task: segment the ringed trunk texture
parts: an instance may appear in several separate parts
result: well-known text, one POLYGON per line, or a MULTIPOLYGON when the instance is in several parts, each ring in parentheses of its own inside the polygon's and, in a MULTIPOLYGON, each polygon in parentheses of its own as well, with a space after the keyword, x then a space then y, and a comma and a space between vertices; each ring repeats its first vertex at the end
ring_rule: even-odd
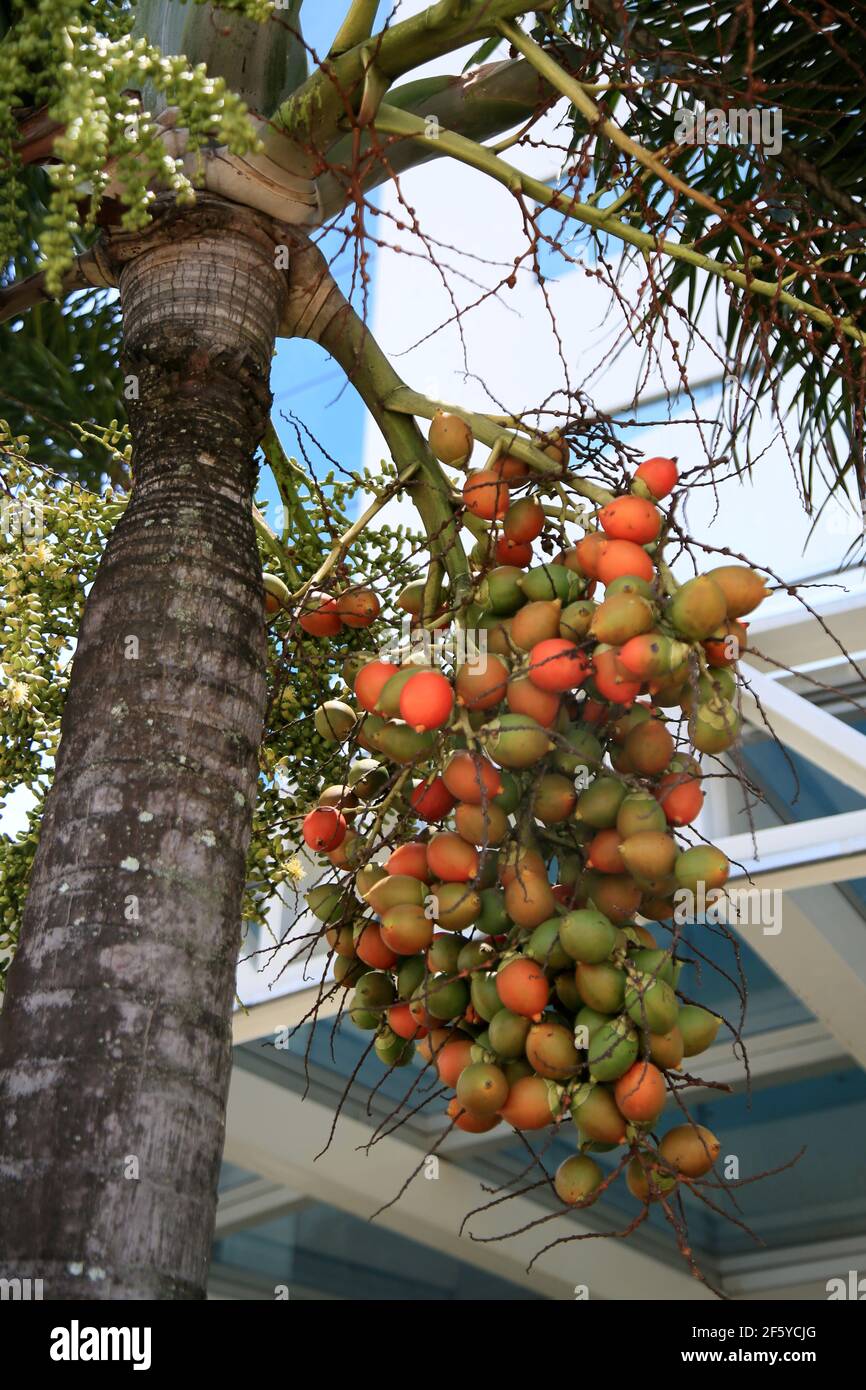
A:
POLYGON ((0 1020, 0 1276, 43 1279, 45 1299, 197 1299, 204 1295, 223 1139, 240 916, 266 694, 262 584, 251 513, 255 471, 253 455, 268 418, 270 359, 287 289, 265 223, 205 197, 190 213, 169 215, 167 231, 147 239, 121 272, 125 372, 137 381, 137 398, 127 402, 134 440, 134 489, 102 559, 81 626, 52 791, 49 795, 22 931, 0 1020))

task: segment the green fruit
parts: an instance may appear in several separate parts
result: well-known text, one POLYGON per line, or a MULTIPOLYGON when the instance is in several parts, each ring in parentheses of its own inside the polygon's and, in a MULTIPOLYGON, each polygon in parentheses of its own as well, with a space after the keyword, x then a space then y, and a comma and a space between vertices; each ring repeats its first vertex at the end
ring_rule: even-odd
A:
POLYGON ((610 955, 616 943, 616 928, 604 914, 594 909, 574 910, 559 920, 558 929, 559 939, 564 951, 572 960, 596 964, 606 960, 610 955))
POLYGON ((591 1078, 597 1081, 609 1081, 616 1080, 625 1073, 637 1058, 639 1049, 638 1033, 629 1022, 618 1019, 603 1024, 595 1033, 590 1042, 588 1057, 591 1078))
POLYGON ((639 982, 628 986, 625 996, 625 1008, 634 1023, 652 1033, 665 1034, 676 1025, 679 1009, 678 1003, 674 992, 668 983, 660 979, 653 981, 650 976, 642 975, 639 982))
MULTIPOLYGON (((709 674, 700 674, 697 684, 697 698, 699 706, 715 700, 732 702, 736 696, 737 682, 734 673, 727 667, 714 668, 709 674)), ((685 692, 681 704, 683 709, 688 713, 694 704, 694 692, 690 686, 685 692)))
POLYGON ((574 1097, 571 1107, 571 1118, 581 1135, 590 1140, 616 1146, 625 1140, 626 1122, 615 1102, 613 1094, 606 1086, 588 1084, 579 1088, 574 1097))
POLYGON ((706 890, 722 887, 728 877, 729 862, 723 852, 712 845, 699 845, 691 848, 678 855, 674 867, 677 885, 696 896, 700 884, 706 890))
POLYGON ((387 726, 385 720, 380 716, 373 714, 366 714, 364 718, 359 721, 355 736, 358 745, 374 753, 380 751, 377 742, 378 738, 387 726))
POLYGON ((593 600, 582 599, 566 605, 560 616, 559 635, 568 640, 576 642, 582 642, 587 636, 593 616, 598 606, 593 600))
POLYGON ((326 702, 315 711, 314 724, 317 732, 327 743, 340 743, 352 732, 356 722, 356 715, 350 706, 339 700, 331 700, 326 702))
POLYGON ((431 892, 436 901, 436 924, 446 931, 459 932, 477 922, 482 909, 482 900, 480 894, 465 883, 448 882, 435 885, 431 892))
POLYGON ((452 935, 446 936, 435 936, 427 952, 427 968, 431 973, 438 974, 455 975, 458 970, 458 959, 464 943, 460 937, 452 935))
POLYGON ((500 1057, 506 1060, 514 1060, 524 1055, 525 1043, 531 1026, 530 1019, 512 1013, 503 1007, 494 1015, 489 1025, 489 1037, 492 1050, 500 1057))
POLYGON ((309 889, 305 896, 308 906, 317 919, 326 923, 332 923, 338 921, 343 915, 345 907, 345 895, 343 890, 338 886, 318 884, 309 889))
POLYGON ((522 769, 535 766, 550 750, 552 742, 547 731, 530 716, 510 713, 501 716, 486 726, 486 748, 491 758, 501 767, 522 769))
POLYGON ((365 1031, 373 1031, 377 1029, 381 1021, 381 1015, 376 1012, 364 1009, 352 1003, 347 1010, 351 1022, 358 1028, 365 1031))
POLYGON ((652 585, 644 579, 636 576, 626 575, 621 576, 605 586, 605 599, 621 594, 636 594, 648 600, 652 600, 653 596, 652 585))
POLYGON ((375 737, 375 748, 391 761, 401 764, 413 763, 432 750, 435 745, 435 734, 431 731, 418 732, 403 721, 389 721, 375 737))
POLYGON ((563 565, 556 563, 546 563, 521 574, 520 586, 526 598, 533 601, 560 599, 564 604, 570 604, 580 597, 582 585, 578 576, 563 565))
POLYGON ((496 961, 496 954, 494 949, 489 943, 479 940, 473 940, 462 944, 457 961, 457 969, 461 972, 474 972, 492 967, 496 961))
POLYGON ((531 1076, 535 1074, 531 1066, 525 1058, 521 1058, 503 1063, 503 1069, 510 1088, 513 1086, 517 1080, 527 1076, 531 1076))
POLYGON ((400 709, 400 696, 405 685, 421 668, 413 665, 405 667, 394 674, 385 684, 376 703, 376 712, 389 720, 395 720, 399 717, 400 709))
POLYGON ((376 653, 367 651, 349 653, 342 663, 341 672, 343 680, 347 687, 352 690, 358 675, 365 666, 378 659, 376 653))
POLYGON ((592 1039, 600 1027, 610 1022, 610 1016, 583 1005, 577 1013, 575 1019, 575 1031, 578 1047, 584 1047, 583 1043, 578 1036, 578 1030, 585 1029, 587 1042, 592 1039))
POLYGON ((617 812, 616 821, 617 832, 625 839, 646 830, 667 831, 667 820, 663 809, 655 797, 635 792, 624 798, 617 812))
POLYGON ((554 1177, 554 1187, 561 1201, 568 1205, 574 1205, 586 1201, 601 1184, 604 1177, 603 1171, 595 1161, 583 1155, 573 1155, 563 1161, 559 1166, 554 1177))
POLYGON ((627 1185, 633 1196, 644 1202, 653 1202, 666 1195, 676 1186, 678 1180, 676 1175, 671 1174, 658 1164, 651 1162, 648 1158, 635 1156, 631 1160, 627 1169, 627 1185))
POLYGON ((559 771, 573 776, 580 769, 594 769, 600 766, 603 758, 603 750, 599 741, 587 728, 575 727, 564 735, 565 748, 561 739, 556 742, 553 764, 559 771))
POLYGON ((605 599, 594 614, 591 626, 592 635, 600 642, 620 646, 633 637, 651 630, 656 619, 652 606, 645 598, 633 593, 621 593, 611 597, 606 595, 605 599))
POLYGON ((398 997, 402 1000, 408 1000, 422 983, 426 975, 426 967, 424 955, 404 957, 397 967, 397 989, 398 997))
POLYGON ((456 1090, 458 1102, 473 1114, 486 1115, 494 1114, 504 1105, 508 1095, 509 1086, 504 1072, 497 1066, 486 1063, 472 1063, 462 1071, 458 1079, 456 1090))
POLYGON ((722 1019, 697 1005, 685 1005, 680 1008, 677 1024, 683 1039, 684 1047, 684 1056, 690 1057, 702 1053, 715 1041, 722 1019))
POLYGON ((419 616, 422 610, 425 587, 424 580, 409 584, 401 591, 396 600, 396 606, 414 616, 419 616))
POLYGON ((644 974, 660 980, 675 988, 681 968, 681 962, 677 961, 665 950, 650 948, 643 948, 636 951, 630 958, 636 968, 644 974))
POLYGON ((384 875, 361 894, 380 918, 390 908, 405 904, 420 906, 424 905, 427 888, 420 880, 408 875, 384 875))
POLYGON ((362 759, 348 768, 347 781, 361 799, 367 800, 373 797, 387 785, 390 779, 387 769, 372 759, 362 759))
POLYGON ((487 935, 496 935, 506 932, 511 925, 511 921, 505 909, 504 893, 500 889, 491 887, 483 890, 480 895, 482 904, 481 913, 476 923, 477 929, 487 935))
POLYGON ((357 983, 353 1000, 353 1004, 366 1009, 381 1009, 393 1003, 396 997, 395 985, 390 976, 383 972, 374 970, 367 973, 357 983))
POLYGON ((503 770, 500 774, 500 781, 503 789, 491 800, 507 815, 513 813, 520 804, 521 792, 520 785, 517 778, 513 774, 503 770))
POLYGON ((510 616, 527 601, 521 583, 524 576, 524 571, 516 567, 506 565, 493 568, 479 586, 478 600, 482 608, 493 614, 500 616, 510 616))
POLYGON ((579 963, 576 967, 576 977, 577 987, 584 1003, 600 1013, 611 1014, 618 1012, 624 1005, 626 981, 625 973, 612 964, 603 962, 596 964, 579 963))
POLYGON ((571 1015, 579 1010, 582 1002, 577 987, 573 971, 569 969, 556 975, 553 982, 554 990, 557 997, 571 1015))
POLYGON ((411 1062, 415 1050, 414 1043, 410 1040, 405 1040, 394 1033, 391 1029, 386 1027, 379 1033, 374 1041, 374 1049, 381 1062, 388 1066, 405 1066, 411 1062))
POLYGON ((581 1058, 574 1044, 572 1029, 546 1016, 541 1022, 532 1025, 526 1038, 525 1049, 527 1058, 537 1073, 545 1078, 563 1082, 577 1074, 581 1064, 581 1058))
POLYGON ((691 580, 680 587, 667 607, 666 616, 678 633, 688 639, 699 641, 705 640, 726 621, 727 613, 727 604, 724 593, 717 583, 704 574, 691 580))
POLYGON ((472 976, 470 991, 471 1002, 475 1010, 480 1017, 489 1023, 503 1007, 496 988, 495 980, 490 974, 483 972, 477 972, 472 976))
POLYGON ((699 704, 688 723, 692 743, 701 753, 718 753, 726 750, 734 743, 739 733, 741 722, 738 712, 728 701, 714 697, 705 704, 699 704))
POLYGON ((571 963, 560 942, 559 934, 561 918, 555 917, 542 923, 533 930, 528 942, 523 949, 525 955, 552 972, 558 971, 569 967, 571 963))
POLYGON ((337 956, 333 963, 333 968, 335 981, 344 988, 351 988, 365 975, 372 969, 359 959, 352 959, 342 956, 337 956))
POLYGON ((596 829, 610 828, 615 824, 620 807, 627 794, 627 785, 615 778, 603 776, 598 778, 579 795, 574 818, 596 829))
POLYGON ((445 1021, 457 1018, 463 1015, 469 1003, 469 990, 464 980, 437 976, 422 987, 420 992, 423 996, 428 1011, 433 1017, 445 1021))

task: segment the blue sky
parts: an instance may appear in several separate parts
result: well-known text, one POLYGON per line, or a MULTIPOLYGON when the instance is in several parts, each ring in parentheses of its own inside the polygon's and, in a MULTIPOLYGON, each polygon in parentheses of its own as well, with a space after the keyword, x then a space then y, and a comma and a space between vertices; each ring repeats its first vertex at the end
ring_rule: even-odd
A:
MULTIPOLYGON (((320 442, 326 452, 351 471, 361 466, 365 410, 353 386, 347 385, 340 369, 318 345, 301 339, 280 340, 272 370, 273 420, 283 446, 289 454, 298 457, 298 432, 289 417, 294 414, 320 442)), ((347 0, 307 0, 301 15, 305 41, 320 56, 327 52, 347 5, 347 0)), ((331 266, 343 290, 348 290, 352 275, 351 247, 331 266)), ((262 470, 257 497, 270 500, 270 516, 278 500, 276 488, 268 468, 262 470)), ((326 473, 331 466, 306 437, 304 445, 317 472, 326 473)), ((340 249, 342 237, 330 233, 319 245, 329 261, 340 249)), ((368 243, 367 271, 375 280, 375 247, 368 243)), ((382 0, 378 22, 383 22, 394 8, 389 0, 382 0)))

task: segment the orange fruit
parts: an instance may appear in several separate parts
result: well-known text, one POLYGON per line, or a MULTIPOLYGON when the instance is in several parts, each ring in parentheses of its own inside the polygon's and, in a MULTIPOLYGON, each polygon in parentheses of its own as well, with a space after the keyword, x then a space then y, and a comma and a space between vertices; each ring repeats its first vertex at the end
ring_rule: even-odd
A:
POLYGON ((374 592, 367 588, 358 588, 350 590, 339 596, 336 602, 336 611, 343 624, 350 628, 361 628, 369 626, 379 614, 381 606, 378 598, 374 592))
POLYGON ((446 831, 434 835, 428 844, 427 857, 429 867, 435 876, 445 882, 466 882, 477 877, 479 862, 477 850, 459 835, 446 831))
POLYGON ((601 651, 596 650, 593 660, 593 675, 595 686, 604 699, 617 704, 631 704, 640 693, 641 683, 629 675, 619 663, 614 649, 609 648, 601 651))
POLYGON ((471 455, 474 444, 474 437, 470 426, 458 415, 438 409, 433 418, 428 435, 428 440, 432 453, 440 462, 453 466, 462 466, 471 455))
POLYGON ((339 632, 342 624, 337 609, 336 601, 320 591, 309 591, 305 598, 299 623, 302 629, 311 635, 318 636, 332 636, 339 632))
POLYGON ((530 681, 540 689, 549 692, 560 693, 576 688, 586 679, 590 671, 589 660, 581 650, 565 639, 557 637, 539 642, 530 650, 528 676, 530 681))
POLYGON ((622 496, 605 505, 600 511, 599 519, 606 534, 613 539, 631 541, 640 546, 656 541, 661 527, 661 516, 657 508, 647 500, 636 496, 622 496))
POLYGON ((617 1107, 626 1119, 636 1123, 649 1123, 656 1119, 664 1107, 667 1093, 664 1076, 652 1063, 641 1058, 632 1065, 614 1084, 614 1097, 617 1107))
POLYGON ((422 842, 408 842, 396 848, 390 855, 385 865, 386 872, 390 875, 404 875, 416 878, 427 884, 432 878, 427 862, 427 848, 422 842))
POLYGON ((373 712, 385 685, 399 671, 399 667, 389 662, 373 661, 366 664, 359 672, 354 683, 354 694, 360 705, 368 712, 373 712))
POLYGON ((317 851, 330 851, 339 847, 347 834, 347 824, 345 818, 335 807, 327 806, 317 808, 306 815, 303 822, 303 838, 308 847, 317 851))
POLYGON ((485 710, 495 707, 505 695, 507 682, 509 677, 509 668, 499 657, 488 654, 484 661, 466 663, 457 669, 455 683, 458 703, 469 710, 485 710))
POLYGON ((527 958, 517 957, 501 968, 496 977, 496 989, 502 1004, 513 1013, 531 1018, 541 1014, 549 999, 549 984, 541 966, 527 958))
POLYGON ((372 922, 367 922, 359 934, 356 946, 356 953, 359 958, 374 969, 379 970, 389 970, 398 962, 398 954, 389 948, 382 939, 379 926, 372 922))
POLYGON ((480 805, 498 795, 502 790, 502 782, 499 773, 490 762, 478 754, 460 750, 452 755, 443 773, 443 780, 446 788, 457 800, 471 804, 480 805))
POLYGON ((509 507, 503 518, 503 531, 506 537, 518 543, 529 543, 541 535, 545 522, 544 512, 540 504, 533 498, 521 498, 509 507))
POLYGON ((399 696, 400 717, 418 732, 438 729, 449 721, 454 708, 454 692, 450 682, 444 675, 435 671, 419 671, 408 679, 399 696))
POLYGON ((710 1171, 720 1152, 720 1142, 711 1131, 700 1125, 686 1124, 676 1127, 665 1134, 659 1145, 659 1154, 669 1164, 687 1177, 695 1178, 703 1176, 710 1171))
POLYGON ((511 455, 502 455, 491 465, 490 470, 498 477, 508 482, 524 480, 530 476, 531 471, 530 466, 515 456, 511 455))
POLYGON ((545 727, 551 728, 560 710, 560 698, 558 694, 541 689, 527 677, 520 677, 509 681, 506 694, 508 707, 513 713, 526 715, 545 727))
POLYGON ((607 874, 622 874, 626 872, 626 865, 619 850, 624 838, 614 829, 603 829, 594 836, 588 847, 587 865, 591 868, 607 874))
POLYGON ((497 538, 494 552, 496 563, 500 565, 507 565, 525 568, 531 564, 533 556, 532 544, 513 541, 507 536, 503 535, 497 538))
POLYGON ((514 922, 525 929, 534 928, 554 915, 556 902, 547 877, 521 870, 505 888, 505 906, 508 914, 514 922))
POLYGON ((431 822, 442 821, 454 807, 456 799, 447 788, 442 778, 437 776, 430 783, 422 782, 415 787, 409 797, 410 803, 418 816, 422 819, 431 822))
POLYGON ((704 797, 699 778, 683 772, 675 772, 664 776, 654 792, 669 823, 676 826, 684 826, 693 822, 702 809, 704 797))
POLYGON ((460 1074, 471 1062, 472 1040, 456 1038, 445 1043, 435 1055, 435 1064, 440 1080, 448 1087, 455 1088, 460 1074))
POLYGON ((661 499, 668 495, 676 485, 679 475, 675 460, 663 457, 654 457, 643 462, 636 471, 635 478, 640 480, 655 499, 661 499))
POLYGON ((594 579, 600 577, 599 568, 601 558, 611 542, 600 532, 595 532, 587 535, 573 548, 574 562, 568 567, 573 569, 575 562, 582 573, 594 579))
POLYGON ((494 1114, 485 1116, 473 1114, 461 1106, 458 1098, 454 1097, 448 1104, 447 1113, 454 1122, 457 1128, 468 1133, 483 1133, 489 1131, 501 1122, 500 1115, 494 1114))
POLYGON ((542 1076, 522 1076, 512 1084, 506 1103, 500 1110, 501 1117, 515 1128, 521 1130, 534 1130, 544 1128, 552 1124, 554 1118, 550 1109, 548 1086, 542 1076))
POLYGON ((654 575, 653 564, 648 554, 640 546, 629 540, 613 539, 606 539, 599 554, 597 564, 597 577, 606 585, 623 576, 634 576, 651 582, 654 575))
POLYGON ((467 509, 474 515, 485 520, 492 520, 504 516, 508 509, 510 499, 508 485, 491 470, 478 470, 469 473, 463 486, 463 499, 467 509))

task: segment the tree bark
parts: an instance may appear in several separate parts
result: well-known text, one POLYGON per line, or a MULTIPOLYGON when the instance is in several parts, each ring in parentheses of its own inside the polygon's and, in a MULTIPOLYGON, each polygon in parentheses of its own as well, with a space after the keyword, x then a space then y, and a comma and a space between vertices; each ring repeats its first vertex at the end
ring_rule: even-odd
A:
POLYGON ((262 581, 251 515, 255 448, 268 421, 270 359, 286 293, 286 276, 275 268, 273 234, 264 220, 204 196, 191 212, 163 214, 171 222, 120 273, 125 371, 138 396, 127 402, 134 442, 132 496, 103 556, 79 634, 55 774, 33 871, 19 952, 10 970, 0 1029, 0 1273, 7 1278, 42 1278, 48 1299, 196 1299, 204 1296, 223 1140, 241 904, 266 696, 262 581))

